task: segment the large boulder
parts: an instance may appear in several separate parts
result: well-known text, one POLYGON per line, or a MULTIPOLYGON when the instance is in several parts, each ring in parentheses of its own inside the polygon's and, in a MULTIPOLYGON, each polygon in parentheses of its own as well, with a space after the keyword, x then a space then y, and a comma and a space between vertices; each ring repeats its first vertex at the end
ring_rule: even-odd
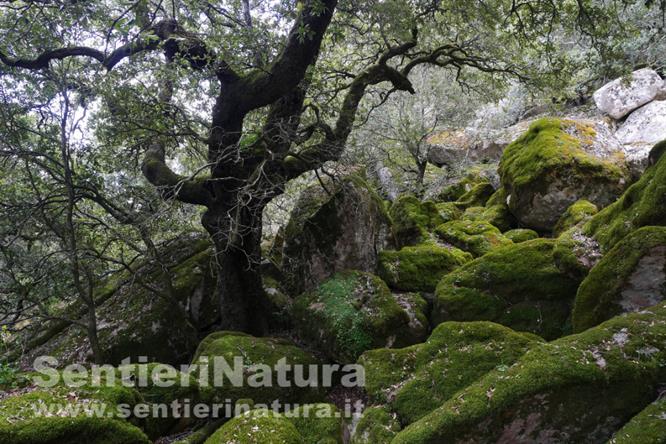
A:
POLYGON ((448 322, 439 325, 425 343, 397 350, 382 349, 367 351, 358 361, 366 370, 366 387, 371 403, 388 405, 397 415, 402 424, 409 424, 418 420, 448 400, 457 392, 499 366, 508 367, 525 353, 529 347, 541 342, 536 336, 515 332, 503 326, 488 322, 472 322, 466 323, 448 322))
POLYGON ((605 442, 628 421, 657 398, 660 386, 666 378, 666 304, 662 303, 647 310, 617 317, 583 333, 562 338, 552 342, 535 345, 512 365, 494 370, 459 392, 435 410, 403 430, 393 439, 392 444, 478 443, 532 443, 605 442))
POLYGON ((572 318, 574 332, 583 331, 615 316, 621 313, 638 311, 654 305, 666 298, 666 227, 645 227, 632 232, 612 248, 590 272, 579 288, 575 301, 572 318))
POLYGON ((616 79, 602 87, 593 94, 593 98, 598 108, 615 119, 620 119, 641 106, 653 100, 659 92, 662 86, 663 82, 658 73, 653 70, 645 68, 634 72, 630 76, 616 79))
POLYGON ((666 139, 666 101, 653 101, 631 113, 617 131, 615 135, 619 141, 623 144, 623 150, 629 162, 636 165, 641 172, 647 166, 648 154, 653 145, 661 141, 666 139))
POLYGON ((505 150, 500 166, 502 184, 509 196, 508 201, 509 208, 521 224, 526 227, 545 232, 551 231, 561 216, 570 205, 581 199, 586 199, 598 206, 603 207, 614 201, 623 191, 630 177, 623 158, 616 149, 605 144, 605 140, 601 135, 605 127, 578 121, 545 118, 535 122, 530 129, 505 150))
POLYGON ((554 241, 547 239, 537 239, 518 244, 501 247, 463 266, 444 277, 437 287, 432 316, 434 324, 447 321, 493 321, 520 331, 529 331, 550 340, 568 334, 571 330, 569 318, 579 281, 561 272, 556 266, 553 255, 554 241))
POLYGON ((320 185, 313 186, 305 190, 298 200, 284 234, 284 244, 282 254, 282 268, 287 288, 291 294, 299 294, 304 291, 312 289, 336 272, 348 269, 356 269, 364 271, 374 271, 377 264, 377 252, 387 246, 390 236, 390 226, 383 202, 372 187, 360 176, 352 174, 335 181, 328 181, 325 188, 320 185))
POLYGON ((256 403, 269 404, 276 400, 283 402, 314 402, 324 397, 328 387, 300 387, 292 381, 288 384, 280 384, 280 372, 272 370, 281 365, 292 366, 301 366, 306 369, 310 366, 320 366, 322 362, 311 353, 298 347, 286 339, 272 338, 258 338, 239 332, 219 331, 209 335, 200 343, 192 361, 193 364, 199 366, 208 365, 209 371, 202 374, 207 375, 209 391, 208 400, 216 403, 243 400, 250 400, 256 403), (224 372, 223 365, 214 365, 216 358, 219 362, 222 358, 233 372, 239 372, 242 378, 240 383, 234 384, 230 378, 230 374, 224 372), (241 367, 237 367, 237 357, 242 360, 238 363, 241 367), (265 371, 266 367, 271 368, 270 373, 265 371))
POLYGON ((96 387, 86 386, 75 388, 58 385, 49 389, 33 387, 3 397, 0 401, 0 442, 16 444, 106 444, 114 443, 125 444, 148 444, 152 442, 138 426, 122 418, 114 408, 121 403, 132 408, 143 401, 140 395, 133 388, 115 387, 96 387), (102 416, 91 416, 89 412, 102 411, 102 416))
POLYGON ((405 247, 398 251, 389 250, 381 251, 378 269, 378 275, 392 288, 399 291, 417 291, 432 292, 442 277, 464 264, 472 260, 472 255, 457 248, 449 246, 442 246, 432 243, 409 247, 405 247))
POLYGON ((415 294, 392 294, 382 279, 368 273, 349 271, 339 273, 323 283, 317 289, 300 295, 293 303, 292 312, 293 321, 301 338, 311 344, 331 358, 341 363, 354 362, 360 354, 369 349, 380 347, 405 346, 422 341, 428 334, 428 322, 424 312, 428 306, 421 297, 415 294))

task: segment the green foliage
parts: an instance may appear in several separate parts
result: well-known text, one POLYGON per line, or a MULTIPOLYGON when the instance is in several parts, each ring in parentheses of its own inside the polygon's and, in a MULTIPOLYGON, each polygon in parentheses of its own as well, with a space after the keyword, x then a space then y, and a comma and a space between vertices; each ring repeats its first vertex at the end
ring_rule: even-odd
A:
POLYGON ((314 344, 338 362, 346 363, 355 361, 362 352, 375 347, 386 346, 393 342, 398 346, 410 344, 421 340, 427 329, 427 321, 423 313, 424 308, 420 301, 404 299, 405 306, 401 305, 381 279, 368 273, 350 271, 337 274, 319 286, 317 290, 300 295, 294 302, 292 308, 292 315, 297 328, 303 338, 314 344), (412 321, 412 315, 416 320, 412 321))

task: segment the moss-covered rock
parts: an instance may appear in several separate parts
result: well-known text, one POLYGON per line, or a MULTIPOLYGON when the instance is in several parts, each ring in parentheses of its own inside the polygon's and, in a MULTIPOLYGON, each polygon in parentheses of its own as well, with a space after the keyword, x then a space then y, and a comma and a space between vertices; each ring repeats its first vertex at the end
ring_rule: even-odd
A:
POLYGON ((294 424, 286 418, 279 414, 268 410, 257 409, 236 417, 226 423, 204 442, 207 444, 307 444, 294 424))
POLYGON ((400 432, 391 443, 398 444, 485 442, 603 442, 631 418, 642 410, 656 398, 658 388, 666 376, 666 303, 644 311, 617 317, 583 333, 534 346, 514 364, 505 369, 496 369, 461 391, 438 408, 400 432))
POLYGON ((438 225, 445 221, 436 204, 431 201, 422 202, 413 195, 402 195, 392 205, 389 212, 392 222, 393 234, 397 244, 400 247, 419 244, 431 238, 430 232, 438 225))
MULTIPOLYGON (((453 202, 443 202, 437 203, 435 205, 442 219, 442 223, 454 220, 460 219, 463 215, 463 211, 453 202)), ((429 227, 430 230, 434 227, 429 227)), ((433 222, 437 222, 436 220, 433 222)))
POLYGON ((633 232, 614 246, 590 272, 579 288, 575 301, 572 319, 574 331, 583 331, 615 316, 621 313, 641 310, 656 304, 666 298, 666 227, 644 227, 633 232))
POLYGON ((576 121, 545 118, 534 122, 526 133, 506 148, 500 164, 500 173, 502 184, 510 196, 508 205, 521 224, 539 231, 551 231, 561 216, 570 205, 581 199, 586 199, 600 207, 610 204, 621 194, 629 177, 623 158, 613 153, 606 153, 599 148, 594 125, 576 121))
POLYGON ((485 221, 496 227, 502 232, 510 230, 515 224, 515 219, 506 204, 501 204, 482 207, 471 207, 466 209, 461 219, 476 221, 485 221))
MULTIPOLYGON (((630 187, 616 202, 602 210, 586 223, 582 230, 583 234, 593 238, 599 243, 604 251, 608 251, 618 242, 632 231, 644 226, 657 226, 664 225, 666 220, 666 156, 661 156, 657 162, 648 168, 639 180, 630 187)), ((666 145, 666 141, 661 143, 666 145)))
POLYGON ((300 406, 284 414, 296 427, 303 439, 305 443, 326 444, 343 444, 345 438, 347 426, 340 411, 333 404, 318 403, 320 404, 308 404, 300 406))
POLYGON ((225 424, 219 429, 207 440, 205 444, 332 444, 343 444, 345 425, 337 408, 330 404, 306 404, 284 413, 277 413, 273 411, 264 409, 255 409, 234 418, 225 424))
MULTIPOLYGON (((146 444, 150 443, 146 435, 135 425, 124 420, 115 409, 118 404, 125 404, 131 408, 142 401, 141 397, 133 388, 117 387, 93 387, 88 385, 78 388, 73 388, 58 385, 49 389, 39 389, 0 399, 0 442, 16 444, 111 444, 116 442, 126 444, 146 444), (102 415, 94 415, 99 411, 102 415)), ((142 421, 133 420, 138 424, 142 421)))
POLYGON ((479 257, 496 248, 512 244, 510 240, 503 236, 498 228, 485 221, 479 220, 461 220, 444 223, 436 228, 436 233, 440 239, 470 253, 475 257, 479 257))
POLYGON ((401 425, 397 418, 396 414, 384 407, 378 406, 367 408, 364 412, 356 427, 351 439, 351 444, 389 444, 401 429, 401 425))
POLYGON ((448 400, 457 392, 490 371, 497 368, 505 369, 522 356, 529 347, 541 341, 531 334, 517 333, 506 327, 488 322, 472 322, 468 323, 448 322, 439 325, 425 343, 398 350, 383 349, 366 352, 358 361, 366 368, 366 389, 373 403, 387 403, 393 411, 397 413, 402 424, 409 424, 421 418, 448 400))
POLYGON ((553 235, 558 236, 566 231, 581 223, 588 221, 593 216, 598 213, 598 209, 596 205, 584 199, 581 199, 570 206, 558 221, 553 230, 553 235))
POLYGON ((472 190, 476 185, 483 184, 488 184, 496 181, 497 171, 497 164, 478 164, 462 172, 462 176, 446 179, 442 184, 436 184, 435 189, 430 190, 428 194, 437 202, 453 202, 458 200, 465 194, 472 190))
POLYGON ((635 416, 617 432, 613 436, 608 444, 662 444, 666 443, 666 398, 662 398, 657 400, 635 416))
POLYGON ((503 235, 510 240, 515 243, 520 243, 539 238, 539 234, 535 231, 530 229, 514 229, 504 232, 503 235))
POLYGON ((432 317, 435 324, 446 321, 469 321, 484 320, 496 322, 520 331, 529 331, 548 339, 557 338, 570 332, 570 312, 579 282, 563 273, 556 267, 553 256, 554 241, 546 239, 538 239, 499 248, 465 265, 444 277, 437 287, 432 317))
POLYGON ((488 182, 482 182, 473 186, 470 190, 466 192, 457 199, 455 203, 459 208, 463 209, 476 206, 485 206, 490 197, 495 193, 494 187, 488 182))
POLYGON ((294 323, 301 337, 338 362, 347 363, 354 362, 361 353, 372 348, 391 346, 404 346, 423 340, 427 334, 427 321, 422 311, 425 305, 421 298, 415 295, 408 297, 404 295, 394 297, 384 282, 376 276, 362 272, 351 271, 338 274, 325 282, 314 291, 302 294, 294 302, 292 311, 294 323))
POLYGON ((201 342, 192 363, 199 365, 208 363, 210 371, 208 385, 210 389, 209 399, 214 402, 236 401, 240 399, 251 400, 257 403, 269 403, 275 400, 282 402, 309 402, 321 399, 325 388, 319 387, 298 387, 292 377, 290 387, 280 387, 277 371, 265 372, 266 368, 274 369, 279 365, 302 366, 306 369, 311 365, 320 365, 321 363, 314 355, 294 345, 287 340, 271 338, 257 338, 242 333, 221 331, 211 334, 201 342), (234 384, 228 375, 223 374, 222 365, 213 365, 216 358, 222 358, 231 369, 239 374, 242 379, 239 384, 234 384))
POLYGON ((380 252, 379 259, 378 274, 391 288, 402 291, 421 291, 432 292, 443 276, 471 260, 471 255, 456 248, 440 246, 433 243, 429 243, 411 247, 405 247, 398 251, 387 250, 380 252))
POLYGON ((377 263, 377 252, 390 244, 390 222, 382 200, 371 186, 359 174, 352 174, 333 181, 327 181, 325 190, 319 183, 303 191, 296 204, 284 233, 284 243, 282 253, 282 269, 287 290, 294 295, 312 289, 337 272, 349 269, 358 269, 364 271, 374 271, 377 263))

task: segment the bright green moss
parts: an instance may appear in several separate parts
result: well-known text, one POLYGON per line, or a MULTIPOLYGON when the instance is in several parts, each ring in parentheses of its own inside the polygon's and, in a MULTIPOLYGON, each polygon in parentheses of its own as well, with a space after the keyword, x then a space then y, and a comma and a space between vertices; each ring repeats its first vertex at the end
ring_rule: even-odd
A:
POLYGON ((534 336, 515 332, 503 326, 488 322, 472 322, 468 323, 449 322, 438 325, 426 343, 398 350, 383 349, 366 352, 358 361, 366 370, 366 389, 373 403, 388 403, 392 410, 397 413, 402 424, 409 424, 421 418, 438 407, 460 390, 495 368, 506 368, 522 356, 529 347, 539 342, 534 336))
POLYGON ((225 424, 206 440, 204 444, 309 444, 303 438, 293 423, 281 415, 268 410, 260 410, 258 409, 234 418, 225 424))
POLYGON ((470 253, 475 257, 479 257, 496 248, 512 244, 512 242, 501 234, 499 229, 487 222, 483 221, 460 220, 445 223, 436 228, 436 233, 441 240, 470 253))
POLYGON ((384 407, 370 407, 365 410, 356 428, 351 440, 351 444, 388 444, 397 434, 401 429, 400 423, 397 419, 396 415, 384 407))
POLYGON ((466 192, 456 200, 455 204, 462 209, 477 206, 484 206, 489 199, 495 192, 494 186, 488 182, 483 182, 473 186, 470 190, 466 192))
POLYGON ((450 221, 459 219, 463 213, 454 202, 444 202, 435 204, 436 207, 442 219, 442 223, 450 221))
POLYGON ((261 367, 267 366, 273 370, 283 358, 287 365, 302 365, 306 368, 310 365, 319 365, 320 361, 313 355, 295 346, 290 341, 272 338, 257 338, 240 333, 232 332, 215 332, 202 341, 193 361, 194 365, 208 362, 210 370, 209 374, 212 400, 218 402, 229 400, 250 399, 258 403, 269 403, 277 399, 283 402, 295 402, 308 401, 320 399, 323 395, 320 388, 298 387, 294 384, 290 387, 280 387, 277 378, 277 372, 270 372, 270 386, 253 387, 250 381, 263 381, 269 377, 261 371, 261 367), (217 366, 214 370, 212 364, 216 357, 223 358, 232 369, 242 371, 242 382, 239 386, 233 385, 226 375, 222 380, 222 386, 214 386, 216 371, 222 376, 222 368, 217 366), (235 359, 242 359, 242 368, 236 368, 235 359))
POLYGON ((553 230, 553 234, 557 236, 579 224, 590 219, 593 216, 598 213, 598 209, 596 205, 584 199, 581 199, 570 206, 558 221, 553 230))
POLYGON ((391 444, 415 444, 453 442, 546 442, 562 440, 566 442, 605 442, 623 424, 639 412, 654 399, 657 388, 666 376, 666 350, 663 346, 666 341, 666 304, 661 304, 645 311, 615 318, 583 333, 562 338, 555 341, 534 346, 514 364, 507 368, 497 369, 460 391, 441 406, 399 433, 391 444))
POLYGON ((538 233, 536 231, 528 229, 514 229, 503 233, 505 237, 515 243, 520 243, 535 239, 539 237, 538 233))
POLYGON ((520 331, 529 331, 548 339, 558 338, 571 330, 568 320, 579 281, 565 275, 556 267, 553 257, 554 240, 537 239, 517 244, 498 248, 450 273, 437 286, 433 311, 433 322, 486 320, 499 323, 520 331))
POLYGON ((467 170, 461 179, 444 187, 438 194, 435 200, 438 202, 453 202, 458 200, 465 194, 471 190, 477 185, 482 184, 488 184, 489 182, 486 176, 489 174, 495 174, 496 169, 496 165, 488 164, 479 164, 467 170))
POLYGON ((507 147, 503 154, 500 166, 500 175, 504 186, 508 187, 507 191, 512 194, 519 188, 525 186, 532 186, 538 183, 549 174, 566 172, 562 169, 575 168, 591 180, 609 180, 617 183, 624 177, 625 173, 620 167, 612 163, 602 161, 588 154, 581 148, 582 144, 590 142, 595 136, 594 128, 569 120, 564 120, 553 118, 545 118, 536 121, 532 124, 527 132, 507 147))
POLYGON ((361 353, 369 349, 394 344, 398 346, 406 345, 422 339, 425 332, 424 327, 415 325, 408 310, 401 306, 393 296, 384 282, 376 276, 366 273, 350 271, 337 274, 325 282, 315 291, 303 294, 294 301, 292 312, 294 322, 301 336, 318 347, 336 361, 345 363, 354 362, 361 353))
POLYGON ((662 398, 651 404, 635 416, 617 432, 613 436, 608 444, 662 444, 666 443, 666 398, 662 398))
POLYGON ((22 422, 10 427, 0 426, 0 442, 15 444, 148 444, 152 443, 140 429, 126 422, 112 419, 81 416, 72 418, 60 417, 51 417, 22 422))
POLYGON ((385 250, 379 253, 378 275, 392 288, 404 291, 433 291, 443 276, 471 260, 473 256, 456 248, 443 247, 433 244, 423 244, 413 247, 405 247, 398 251, 385 250))
POLYGON ((429 232, 438 225, 445 221, 435 203, 430 201, 421 202, 419 199, 412 195, 402 195, 393 204, 390 210, 389 214, 392 221, 393 233, 398 246, 416 245, 430 238, 429 232))
POLYGON ((658 162, 646 170, 642 177, 625 192, 616 202, 602 210, 589 221, 585 225, 583 229, 584 233, 595 238, 601 245, 604 251, 610 250, 615 244, 632 231, 643 226, 655 226, 664 225, 666 218, 666 156, 661 156, 658 162))
POLYGON ((332 404, 309 404, 301 406, 291 411, 284 414, 295 426, 305 443, 328 444, 343 444, 344 440, 344 430, 346 426, 341 417, 342 413, 332 404))
POLYGON ((41 389, 18 395, 8 397, 0 401, 0 443, 49 444, 72 443, 110 444, 115 442, 131 444, 138 443, 144 444, 150 442, 144 433, 133 425, 120 419, 115 419, 108 417, 96 417, 94 412, 101 411, 116 414, 115 406, 122 404, 132 407, 143 400, 133 388, 117 387, 90 387, 72 388, 59 385, 47 390, 41 389))
POLYGON ((503 154, 499 169, 502 185, 511 196, 509 206, 513 214, 523 223, 534 229, 548 231, 554 227, 561 214, 577 199, 586 198, 598 205, 605 206, 612 202, 623 190, 629 174, 620 159, 600 159, 588 153, 584 148, 593 144, 596 134, 592 126, 569 120, 563 120, 552 118, 544 118, 533 123, 528 131, 507 147, 503 154), (538 198, 554 192, 552 187, 556 188, 559 195, 556 199, 538 198))
POLYGON ((613 247, 590 272, 579 288, 575 301, 572 318, 574 332, 583 331, 626 311, 636 311, 655 304, 666 297, 666 232, 666 227, 644 227, 631 233, 613 247), (643 264, 642 268, 652 268, 648 271, 636 269, 646 256, 651 262, 643 264), (632 276, 636 271, 645 273, 634 278, 641 282, 633 282, 630 288, 632 276))

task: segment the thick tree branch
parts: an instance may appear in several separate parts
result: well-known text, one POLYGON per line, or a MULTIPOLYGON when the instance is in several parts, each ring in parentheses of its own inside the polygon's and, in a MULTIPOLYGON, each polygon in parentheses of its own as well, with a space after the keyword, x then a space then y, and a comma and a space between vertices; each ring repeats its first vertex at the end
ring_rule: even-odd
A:
POLYGON ((204 179, 189 178, 181 176, 173 172, 165 162, 165 153, 161 144, 154 144, 146 152, 142 165, 142 171, 147 180, 153 185, 157 187, 164 199, 174 198, 182 202, 199 205, 209 205, 211 198, 210 194, 205 186, 206 180, 204 179))

